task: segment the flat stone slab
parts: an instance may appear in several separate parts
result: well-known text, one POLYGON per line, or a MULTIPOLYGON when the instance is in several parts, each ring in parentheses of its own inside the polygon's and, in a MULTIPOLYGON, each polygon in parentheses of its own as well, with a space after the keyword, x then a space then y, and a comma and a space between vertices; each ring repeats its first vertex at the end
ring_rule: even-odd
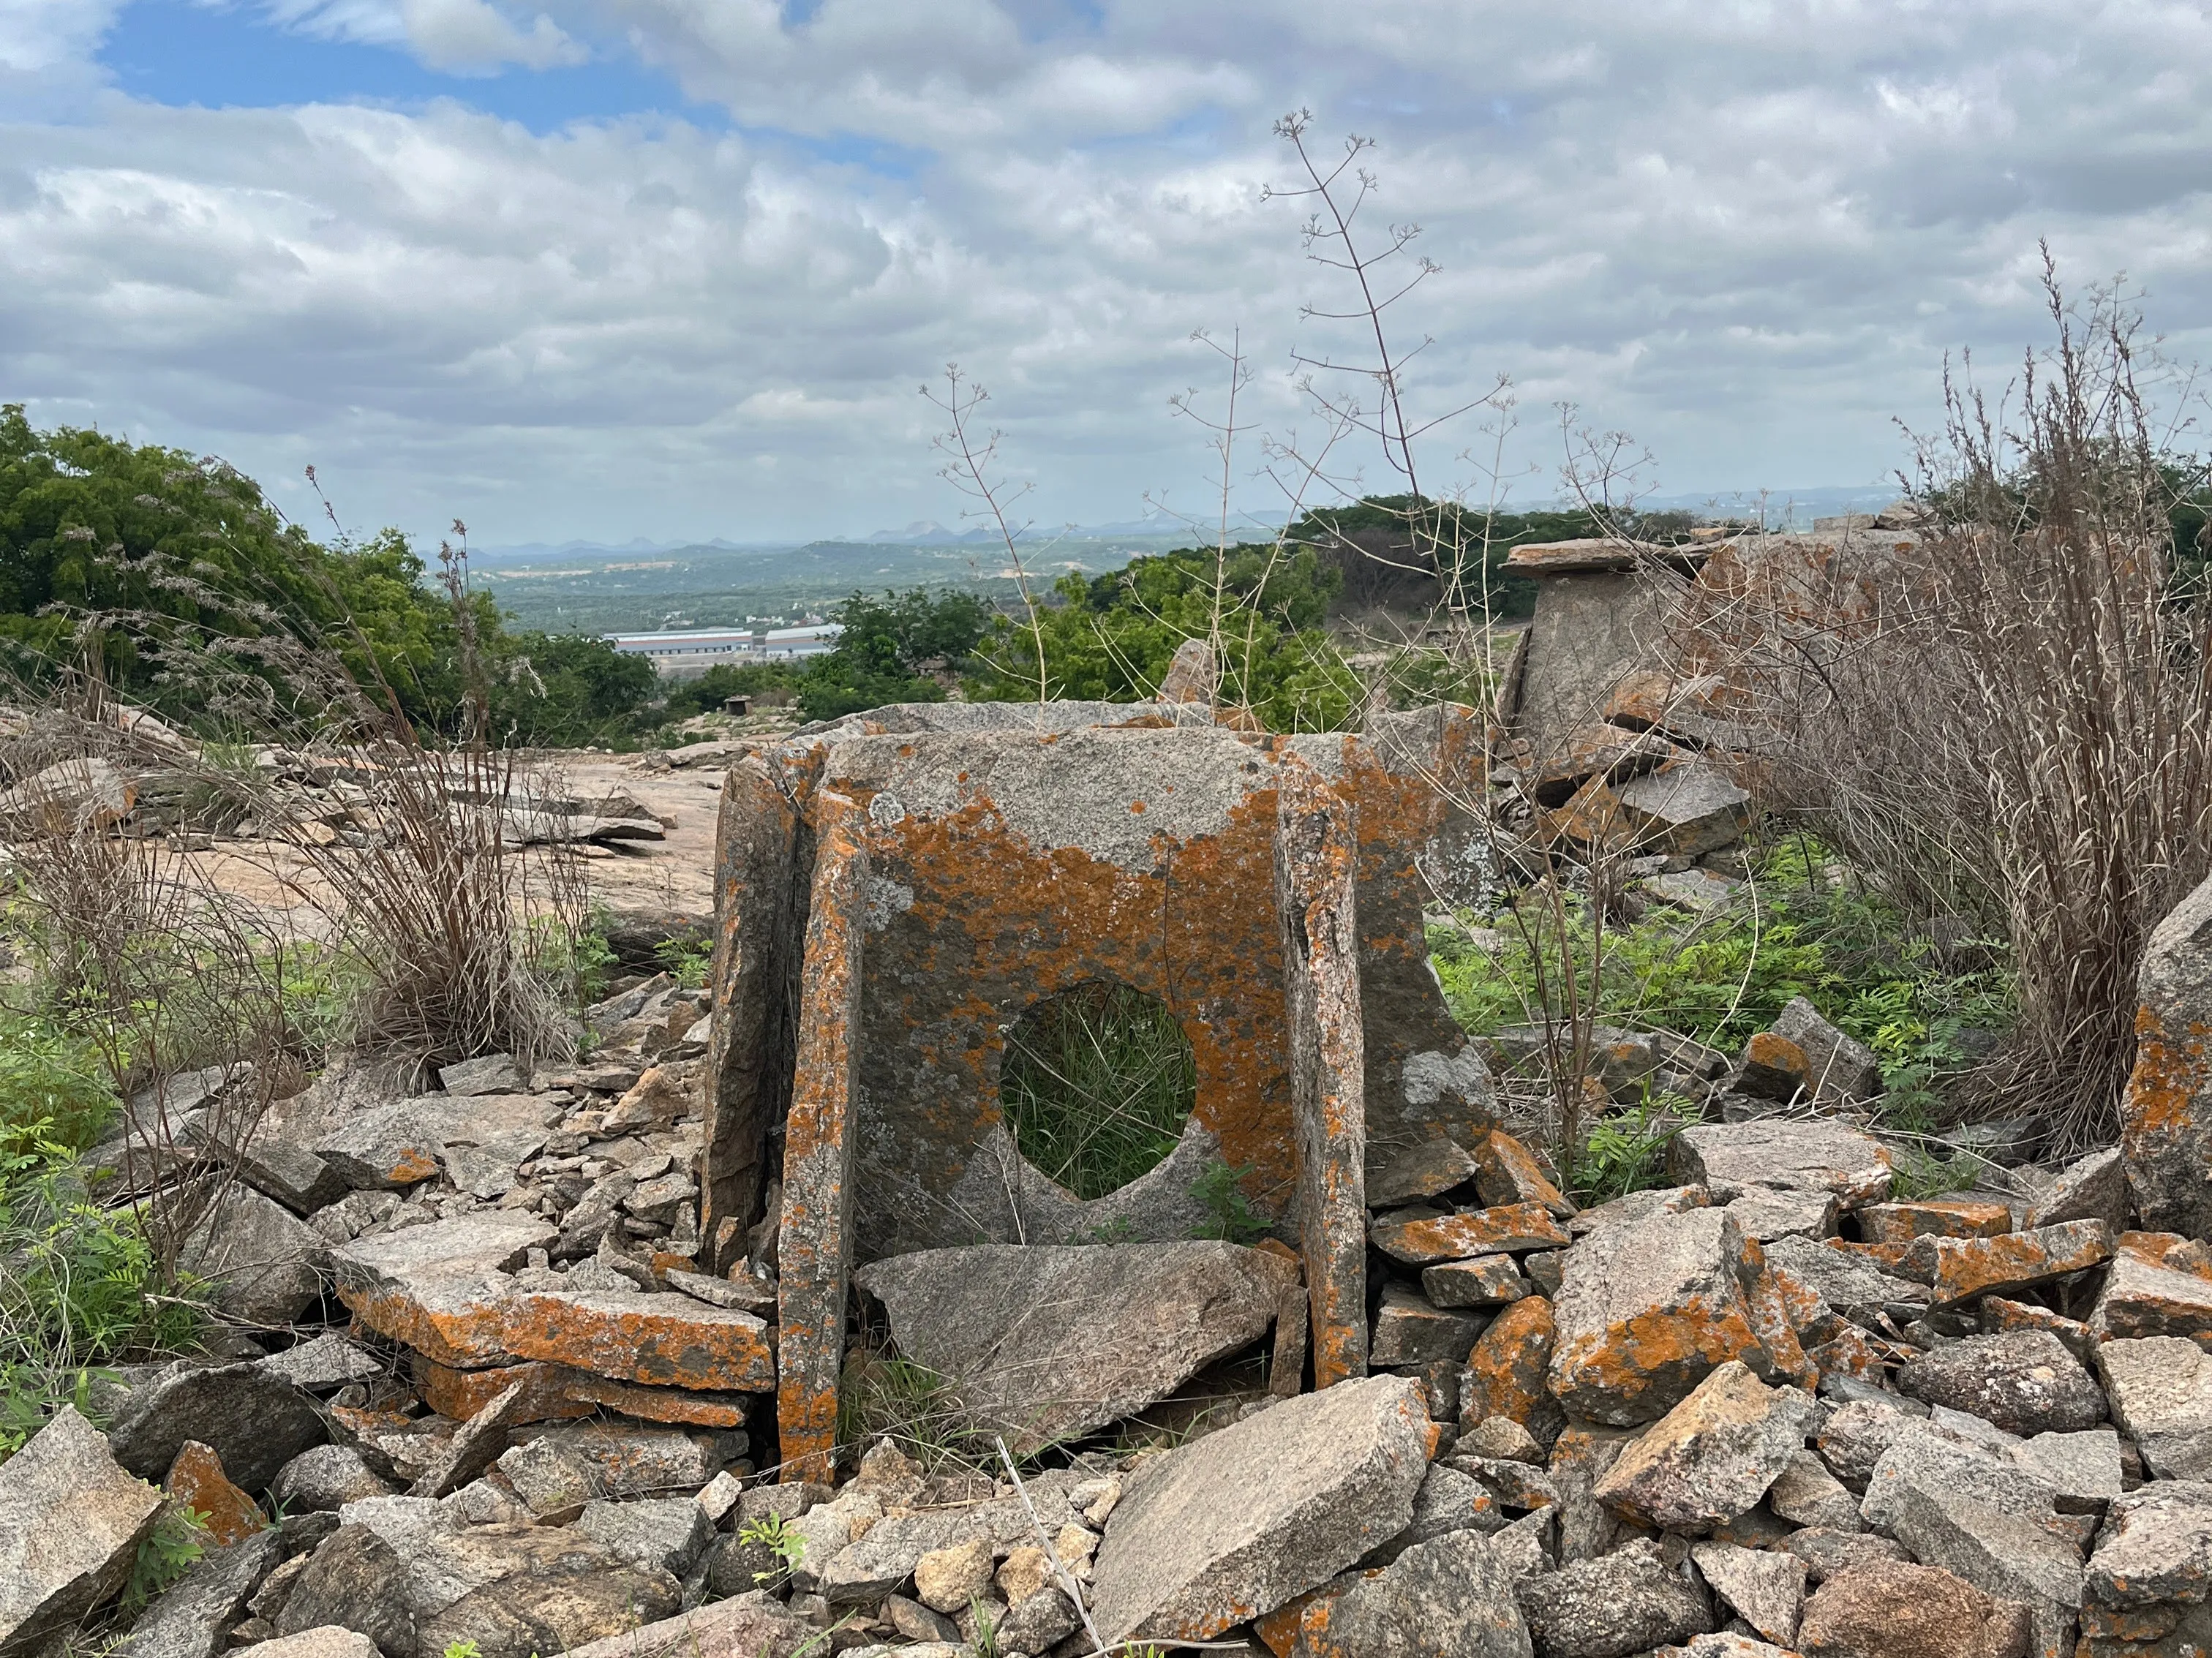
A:
POLYGON ((2100 1220, 2081 1220, 1993 1237, 1957 1238, 1923 1236, 1914 1242, 1902 1266, 1905 1272, 1929 1284, 1933 1305, 1942 1308, 1985 1295, 2003 1296, 2102 1264, 2112 1256, 2113 1242, 2110 1228, 2100 1220))
POLYGON ((1433 1218, 1380 1224, 1370 1229, 1369 1242, 1395 1260, 1411 1266, 1470 1259, 1486 1254, 1563 1248, 1571 1242, 1571 1235, 1553 1217, 1545 1203, 1530 1202, 1433 1218))
POLYGON ((1280 1403, 1170 1453, 1140 1470, 1113 1511, 1096 1562, 1091 1610, 1100 1638, 1108 1643, 1207 1640, 1318 1587, 1407 1527, 1426 1470, 1431 1430, 1415 1380, 1384 1376, 1347 1382, 1280 1403))
POLYGON ((900 1354, 951 1380, 966 1413, 987 1430, 1006 1433, 1018 1452, 1081 1435, 1141 1410, 1168 1394, 1213 1360, 1257 1341, 1274 1321, 1285 1293, 1295 1293, 1294 1268, 1278 1257, 1224 1242, 1193 1242, 1095 1246, 982 1245, 916 1252, 871 1263, 855 1272, 855 1283, 884 1305, 900 1354))
POLYGON ((501 1307, 500 1327, 506 1349, 520 1357, 562 1364, 600 1376, 647 1385, 701 1389, 772 1390, 776 1382, 775 1356, 765 1322, 754 1315, 669 1293, 628 1296, 548 1291, 513 1294, 501 1307))
POLYGON ((2160 1478, 2197 1480, 2212 1477, 2212 1358, 2192 1341, 2178 1336, 2107 1341, 2098 1349, 2098 1361, 2113 1418, 2120 1429, 2136 1441, 2150 1471, 2160 1478))
POLYGON ((161 1492, 127 1474, 111 1455, 106 1438, 73 1408, 65 1406, 0 1469, 0 1654, 26 1652, 85 1616, 122 1586, 131 1571, 138 1544, 155 1521, 163 1504, 161 1492))
POLYGON ((503 1303, 510 1286, 501 1275, 523 1263, 529 1248, 549 1247, 558 1235, 557 1228, 534 1216, 499 1212, 472 1214, 356 1240, 331 1252, 340 1300, 369 1327, 441 1363, 463 1368, 501 1363, 517 1357, 505 1342, 503 1303))
POLYGON ((1891 1155, 1877 1139, 1842 1123, 1762 1118, 1741 1123, 1697 1125, 1681 1131, 1674 1140, 1669 1157, 1674 1177, 1686 1183, 1707 1185, 1722 1202, 1751 1187, 1830 1193, 1846 1212, 1879 1201, 1887 1194, 1893 1173, 1891 1155))

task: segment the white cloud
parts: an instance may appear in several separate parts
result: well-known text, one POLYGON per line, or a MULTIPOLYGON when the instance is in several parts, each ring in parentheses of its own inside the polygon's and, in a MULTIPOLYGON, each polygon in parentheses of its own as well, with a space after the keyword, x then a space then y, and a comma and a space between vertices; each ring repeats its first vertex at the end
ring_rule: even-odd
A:
MULTIPOLYGON (((544 137, 462 108, 182 111, 110 99, 70 119, 0 127, 0 397, 32 398, 41 419, 86 419, 224 452, 278 480, 314 460, 356 518, 434 525, 458 513, 490 539, 856 530, 950 513, 915 384, 956 358, 991 386, 1010 454, 1037 474, 1046 517, 1127 517, 1147 489, 1195 501, 1205 462, 1194 433, 1166 416, 1168 393, 1218 378, 1191 329, 1239 330, 1262 370, 1244 411, 1278 427, 1297 418, 1290 351, 1329 338, 1298 307, 1343 298, 1297 252, 1297 205, 1260 197, 1291 174, 1269 121, 1310 102, 1324 149, 1348 127, 1380 139, 1372 224, 1417 220, 1442 272, 1406 303, 1401 327, 1437 337, 1416 365, 1417 390, 1445 407, 1507 369, 1523 385, 1523 456, 1546 458, 1544 403, 1563 398, 1651 443, 1673 489, 1869 480, 1901 458, 1891 415, 1926 420, 1947 347, 2007 363, 2037 331, 2033 247, 2046 234, 2077 282, 2128 268, 2185 350, 2211 300, 2212 27, 2198 7, 2142 1, 1977 0, 1542 6, 1493 0, 1108 0, 1097 19, 1058 0, 830 0, 797 26, 769 0, 264 0, 290 25, 472 70, 627 50, 732 112, 737 136, 650 118, 585 123, 544 137)), ((0 50, 82 66, 94 39, 55 7, 0 50)))

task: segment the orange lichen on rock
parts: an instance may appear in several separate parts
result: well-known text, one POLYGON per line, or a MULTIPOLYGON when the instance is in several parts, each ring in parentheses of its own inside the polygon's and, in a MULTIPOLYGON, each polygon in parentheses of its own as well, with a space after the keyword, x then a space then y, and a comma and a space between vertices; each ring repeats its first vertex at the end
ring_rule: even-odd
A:
POLYGON ((503 1327, 507 1348, 520 1357, 562 1364, 616 1379, 656 1386, 704 1389, 765 1389, 776 1384, 775 1357, 763 1320, 741 1311, 709 1306, 673 1295, 627 1296, 544 1291, 519 1294, 508 1299, 503 1327))
POLYGON ((1566 1248, 1573 1240, 1541 1202, 1505 1205, 1467 1213, 1377 1224, 1369 1230, 1370 1242, 1394 1259, 1410 1265, 1469 1259, 1482 1254, 1566 1248))
POLYGON ((214 1545, 226 1547, 267 1527, 267 1518, 251 1497, 229 1480, 218 1452, 202 1442, 186 1440, 177 1454, 167 1473, 164 1489, 173 1502, 200 1516, 214 1545))
POLYGON ((1905 1264, 1908 1274, 1930 1285, 1932 1305, 1941 1308, 1988 1294, 2002 1295, 2103 1264, 2112 1254, 2112 1233, 2103 1220, 2082 1220, 1990 1238, 1923 1237, 1914 1243, 1905 1264))
POLYGON ((538 1362, 476 1371, 457 1370, 418 1359, 412 1370, 424 1403, 441 1416, 464 1421, 479 1413, 507 1387, 519 1381, 528 1383, 528 1401, 516 1421, 574 1420, 607 1408, 635 1418, 683 1425, 726 1429, 744 1426, 751 1398, 745 1393, 714 1392, 633 1383, 559 1364, 538 1362))
POLYGON ((1478 1190, 1484 1204, 1495 1207, 1529 1203, 1540 1204, 1557 1218, 1571 1218, 1576 1212, 1574 1205, 1564 1197, 1534 1154, 1523 1142, 1500 1128, 1484 1136, 1474 1149, 1478 1190))
POLYGON ((2008 1205, 1971 1199, 1875 1204, 1856 1212, 1863 1238, 1869 1243, 1906 1246, 1920 1236, 1994 1237, 2013 1231, 2014 1222, 2008 1205))
POLYGON ((1461 1382, 1462 1421, 1470 1427, 1492 1416, 1504 1417, 1528 1428, 1551 1403, 1547 1382, 1556 1332, 1553 1307, 1550 1300, 1532 1295, 1512 1303, 1485 1329, 1474 1344, 1461 1382))

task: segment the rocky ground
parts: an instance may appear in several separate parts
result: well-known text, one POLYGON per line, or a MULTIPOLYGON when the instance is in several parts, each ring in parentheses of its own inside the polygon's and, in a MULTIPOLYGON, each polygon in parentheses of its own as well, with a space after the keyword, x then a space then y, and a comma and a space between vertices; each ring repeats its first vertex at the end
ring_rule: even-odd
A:
MULTIPOLYGON (((459 1642, 490 1658, 568 1650, 770 1654, 917 1645, 932 1658, 1208 1641, 1292 1656, 1436 1652, 1602 1658, 1653 1652, 1820 1658, 2192 1652, 2212 1637, 2212 1365, 2193 1337, 2212 1327, 2212 1253, 2183 1236, 2127 1230, 2129 1189, 2113 1151, 2042 1181, 2035 1198, 1892 1201, 1888 1151, 1845 1122, 1776 1114, 1690 1128, 1675 1143, 1674 1184, 1577 1212, 1502 1130, 1460 1167, 1399 1170, 1370 1232, 1382 1281, 1369 1378, 1303 1396, 1250 1386, 1177 1443, 1080 1436, 1028 1468, 924 1463, 884 1442, 836 1488, 774 1479, 774 1236, 721 1278, 695 1272, 702 995, 649 980, 593 1011, 605 1042, 589 1063, 526 1079, 501 1057, 448 1068, 432 1093, 388 1098, 361 1074, 327 1075, 255 1139, 205 1241, 228 1310, 264 1333, 216 1356, 126 1373, 93 1402, 106 1434, 67 1409, 0 1471, 0 1651, 49 1646, 114 1592, 167 1501, 208 1515, 210 1551, 137 1622, 134 1654, 204 1658, 248 1643, 293 1658, 441 1658, 459 1642)), ((994 1278, 948 1250, 870 1276, 901 1342, 991 1356, 1000 1419, 1073 1409, 1041 1442, 1158 1402, 1282 1313, 1290 1252, 1270 1242, 1012 1249, 994 1278), (1042 1358, 1009 1345, 1010 1308, 1066 1293, 1071 1258, 1117 1262, 1042 1358)), ((172 1085, 179 1157, 236 1079, 209 1075, 172 1085)), ((1276 1376, 1298 1368, 1278 1317, 1276 1376)))

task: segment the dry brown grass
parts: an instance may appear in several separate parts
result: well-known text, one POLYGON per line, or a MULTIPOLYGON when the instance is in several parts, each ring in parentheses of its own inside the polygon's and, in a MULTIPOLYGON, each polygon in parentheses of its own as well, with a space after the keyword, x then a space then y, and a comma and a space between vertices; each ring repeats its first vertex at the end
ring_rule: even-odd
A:
POLYGON ((1827 630, 1802 626, 1768 641, 1765 680, 1791 741, 1773 763, 1770 793, 1925 924, 1959 915, 2009 938, 2019 1015, 2013 1044, 1985 1077, 1984 1108, 2040 1119, 2060 1151, 2109 1139, 2133 1052, 2136 975, 2150 928, 2212 865, 2212 608, 2174 560, 2171 514, 2179 474, 2142 386, 2133 315, 2109 293, 2071 308, 2045 270, 2057 346, 2028 360, 2016 402, 1992 410, 1978 392, 1949 385, 1946 430, 1923 447, 1920 495, 1936 515, 1912 553, 1871 574, 1867 625, 1827 630))

